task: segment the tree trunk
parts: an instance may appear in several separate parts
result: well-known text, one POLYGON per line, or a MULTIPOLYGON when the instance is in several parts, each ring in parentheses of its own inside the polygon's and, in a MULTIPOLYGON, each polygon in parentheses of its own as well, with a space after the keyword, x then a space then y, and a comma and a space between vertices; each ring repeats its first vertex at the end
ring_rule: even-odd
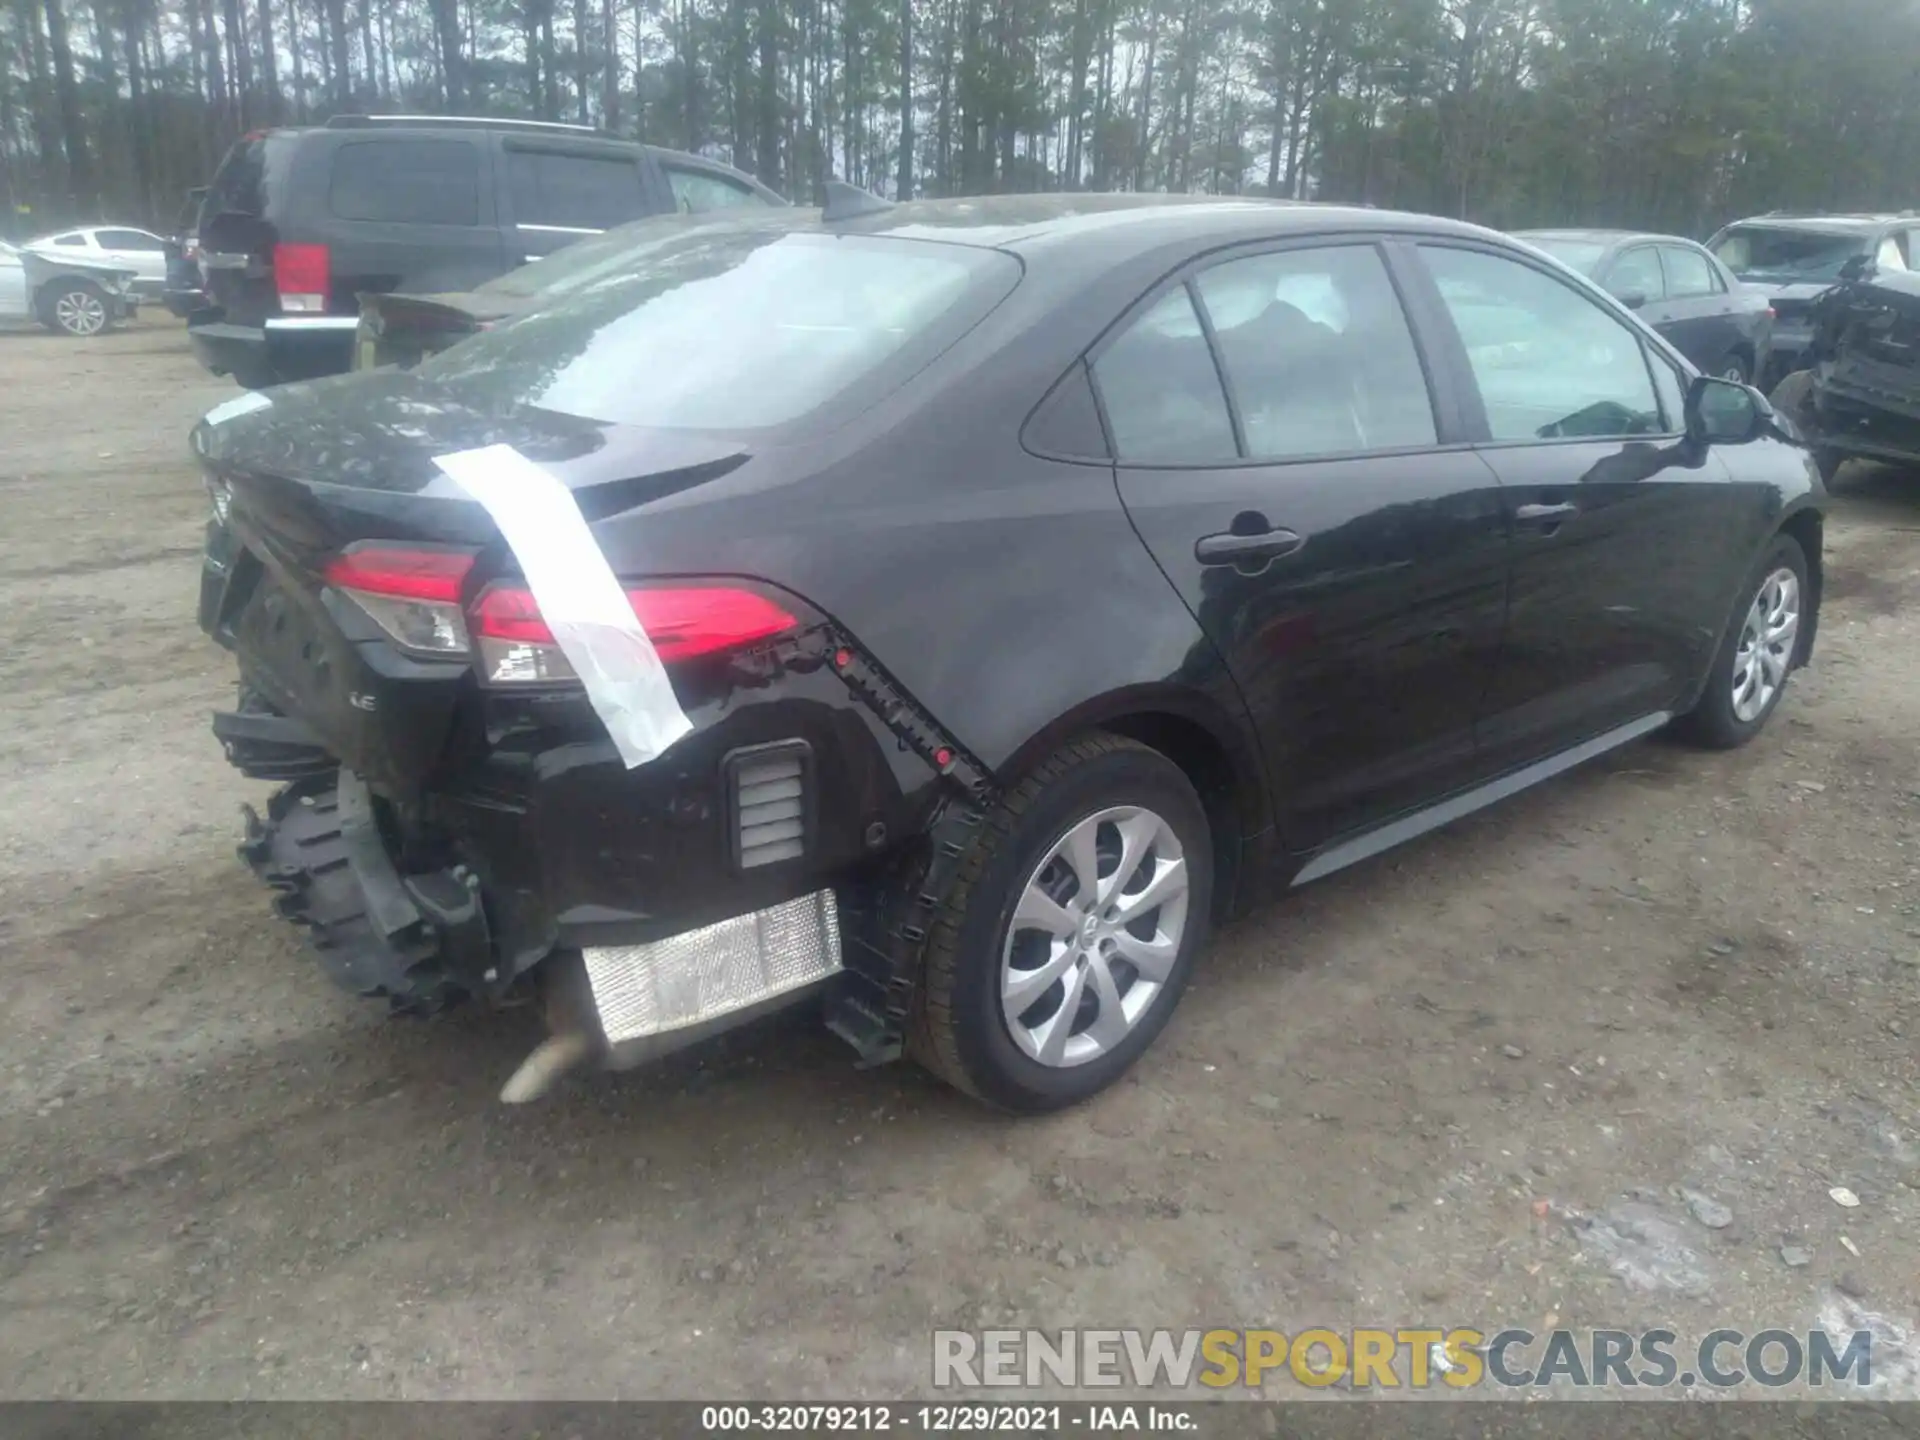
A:
POLYGON ((350 103, 352 92, 352 79, 349 60, 348 31, 344 0, 322 0, 326 23, 333 103, 336 111, 344 111, 350 103))
POLYGON ((149 221, 155 216, 153 170, 146 86, 140 41, 143 24, 139 0, 129 0, 124 9, 124 50, 129 87, 129 113, 134 184, 137 213, 149 221))
POLYGON ((1068 120, 1063 180, 1067 189, 1080 189, 1090 44, 1087 0, 1075 0, 1070 36, 1070 62, 1068 120))
POLYGON ((577 122, 582 125, 590 124, 589 85, 590 64, 589 59, 587 0, 573 0, 573 36, 576 54, 574 58, 575 106, 577 122))
POLYGON ((271 0, 258 0, 258 19, 261 48, 262 77, 265 91, 264 120, 269 124, 277 123, 282 116, 282 100, 279 87, 271 0))
POLYGON ((306 76, 304 56, 304 40, 301 27, 300 0, 286 0, 286 31, 292 78, 288 112, 295 123, 301 123, 306 115, 306 76))
POLYGON ((541 114, 543 106, 543 95, 537 14, 530 5, 524 19, 524 45, 528 103, 529 111, 535 115, 541 114))
POLYGON ((457 0, 430 0, 432 19, 444 79, 443 84, 448 108, 456 113, 464 110, 469 102, 464 56, 462 51, 460 19, 457 0))
POLYGON ((46 41, 41 21, 40 0, 17 0, 16 14, 28 38, 29 77, 28 100, 35 146, 38 154, 40 191, 43 198, 63 193, 69 188, 64 169, 64 148, 50 73, 46 41))
POLYGON ((77 213, 88 214, 97 209, 98 199, 95 172, 86 139, 72 49, 63 0, 44 0, 50 49, 67 165, 68 196, 77 213))
POLYGON ((619 117, 620 47, 615 5, 613 0, 602 0, 601 20, 602 38, 605 60, 602 74, 601 123, 609 132, 617 129, 619 117))
POLYGON ((779 146, 780 124, 778 85, 778 0, 759 0, 757 18, 758 65, 757 130, 757 173, 762 182, 777 188, 781 186, 779 146))
POLYGON ((225 23, 225 39, 228 49, 236 128, 244 131, 250 127, 254 114, 252 65, 243 10, 239 0, 222 0, 225 23))
POLYGON ((1152 96, 1154 80, 1154 71, 1159 35, 1160 12, 1156 3, 1150 11, 1149 31, 1143 76, 1138 129, 1134 184, 1136 190, 1145 190, 1151 137, 1152 96))
POLYGON ((916 106, 913 84, 913 55, 912 0, 900 0, 901 59, 900 148, 896 190, 896 198, 903 202, 912 198, 914 185, 915 112, 916 106))
POLYGON ((379 54, 375 46, 372 13, 374 0, 360 0, 359 13, 359 29, 364 62, 365 89, 369 97, 377 101, 379 97, 379 54))

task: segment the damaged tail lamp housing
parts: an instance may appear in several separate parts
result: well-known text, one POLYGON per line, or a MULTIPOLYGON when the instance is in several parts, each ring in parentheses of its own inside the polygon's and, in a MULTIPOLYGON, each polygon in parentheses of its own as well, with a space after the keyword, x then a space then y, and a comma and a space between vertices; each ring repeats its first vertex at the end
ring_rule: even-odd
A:
MULTIPOLYGON (((467 604, 462 601, 476 557, 471 551, 455 548, 361 542, 336 555, 323 572, 326 582, 352 601, 398 646, 412 654, 452 659, 477 654, 482 675, 494 686, 570 684, 578 678, 529 588, 517 580, 493 581, 467 604)), ((793 630, 800 622, 786 604, 761 591, 730 582, 694 580, 630 584, 624 592, 662 663, 727 652, 793 630)))

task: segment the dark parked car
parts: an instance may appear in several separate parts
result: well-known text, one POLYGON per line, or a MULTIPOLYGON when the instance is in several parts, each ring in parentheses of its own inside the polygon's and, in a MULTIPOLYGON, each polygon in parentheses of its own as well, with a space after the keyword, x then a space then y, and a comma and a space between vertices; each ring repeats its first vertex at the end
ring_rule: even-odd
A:
POLYGON ((1521 232, 1517 236, 1599 283, 1651 325, 1705 373, 1746 384, 1760 375, 1769 351, 1774 316, 1767 297, 1745 286, 1698 243, 1678 237, 1613 230, 1552 230, 1521 232))
POLYGON ((1807 356, 1810 367, 1787 376, 1777 388, 1772 401, 1797 423, 1828 481, 1849 457, 1865 457, 1920 466, 1920 275, 1900 270, 1879 273, 1863 259, 1854 261, 1842 280, 1816 301, 1807 356))
POLYGON ((1811 363, 1806 352, 1811 342, 1814 303, 1839 280, 1849 261, 1871 260, 1882 273, 1913 270, 1920 265, 1920 213, 1893 214, 1816 216, 1780 213, 1739 221, 1723 229, 1708 242, 1709 250, 1742 281, 1765 292, 1776 313, 1770 367, 1759 379, 1762 388, 1771 389, 1785 376, 1811 363))
POLYGON ((1059 194, 757 212, 639 246, 619 281, 566 294, 424 361, 243 397, 194 431, 214 498, 199 619, 238 658, 242 703, 214 725, 244 772, 285 782, 243 849, 339 983, 412 1010, 540 992, 557 1031, 505 1092, 522 1099, 583 1054, 617 1065, 809 997, 868 1062, 908 1052, 966 1091, 1021 1112, 1068 1104, 1111 1083, 1163 1027, 1213 924, 1262 894, 1325 876, 1664 726, 1727 748, 1758 734, 1813 645, 1822 577, 1820 480, 1758 393, 1696 372, 1606 293, 1522 245, 1467 224, 1360 209, 1059 194), (608 701, 654 672, 642 646, 617 641, 622 606, 650 638, 688 730, 647 763, 622 763, 634 710, 608 701), (489 517, 551 484, 553 497, 502 530, 489 517), (556 586, 607 596, 591 622, 556 586))
POLYGON ((351 369, 361 293, 430 292, 468 289, 584 237, 648 214, 785 205, 780 197, 746 175, 711 160, 612 138, 579 126, 437 117, 342 116, 323 127, 258 131, 237 142, 218 169, 200 209, 198 240, 208 306, 191 317, 189 336, 203 364, 251 389, 351 369))
POLYGON ((165 276, 162 298, 169 312, 180 318, 190 320, 210 307, 198 259, 199 248, 198 233, 201 206, 208 191, 204 186, 188 190, 173 232, 164 242, 165 276))

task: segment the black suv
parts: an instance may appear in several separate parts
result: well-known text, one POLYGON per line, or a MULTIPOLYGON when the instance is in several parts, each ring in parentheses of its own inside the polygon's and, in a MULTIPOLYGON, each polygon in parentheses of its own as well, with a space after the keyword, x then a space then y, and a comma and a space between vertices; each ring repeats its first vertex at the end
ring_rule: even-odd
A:
POLYGON ((206 307, 190 317, 190 336, 201 363, 251 389, 350 369, 360 293, 427 292, 465 291, 578 239, 647 215, 786 204, 780 196, 738 170, 703 158, 610 137, 582 126, 454 117, 340 116, 323 127, 256 131, 236 142, 217 171, 200 208, 198 240, 206 307))
POLYGON ((1767 370, 1756 378, 1763 389, 1771 389, 1783 378, 1812 364, 1808 351, 1814 337, 1814 304, 1841 279, 1849 262, 1865 257, 1882 273, 1920 270, 1920 211, 1897 214, 1812 215, 1777 212, 1728 224, 1707 243, 1714 256, 1742 281, 1768 295, 1776 315, 1767 370))

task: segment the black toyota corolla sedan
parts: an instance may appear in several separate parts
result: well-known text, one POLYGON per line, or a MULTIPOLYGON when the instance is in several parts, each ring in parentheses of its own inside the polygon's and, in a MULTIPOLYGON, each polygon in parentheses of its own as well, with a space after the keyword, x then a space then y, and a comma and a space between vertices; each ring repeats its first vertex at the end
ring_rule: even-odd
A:
POLYGON ((1807 454, 1754 390, 1704 377, 1605 292, 1515 242, 1467 225, 1369 210, 1145 197, 1010 197, 890 205, 839 189, 827 209, 637 229, 631 263, 421 363, 282 388, 216 410, 193 434, 214 497, 200 621, 238 659, 240 702, 214 726, 240 769, 282 784, 241 849, 338 983, 411 1012, 538 999, 553 1030, 502 1092, 526 1100, 583 1058, 620 1068, 782 1006, 811 1002, 867 1064, 908 1054, 972 1095, 1023 1112, 1091 1096, 1136 1061, 1166 1023, 1213 926, 1261 896, 1332 873, 1657 729, 1727 748, 1755 736, 1812 650, 1821 586, 1821 487, 1807 454), (582 646, 571 583, 598 574, 639 640, 622 663, 664 666, 668 744, 650 756, 616 745, 607 666, 582 646), (512 462, 486 491, 441 459, 477 449, 512 462))

